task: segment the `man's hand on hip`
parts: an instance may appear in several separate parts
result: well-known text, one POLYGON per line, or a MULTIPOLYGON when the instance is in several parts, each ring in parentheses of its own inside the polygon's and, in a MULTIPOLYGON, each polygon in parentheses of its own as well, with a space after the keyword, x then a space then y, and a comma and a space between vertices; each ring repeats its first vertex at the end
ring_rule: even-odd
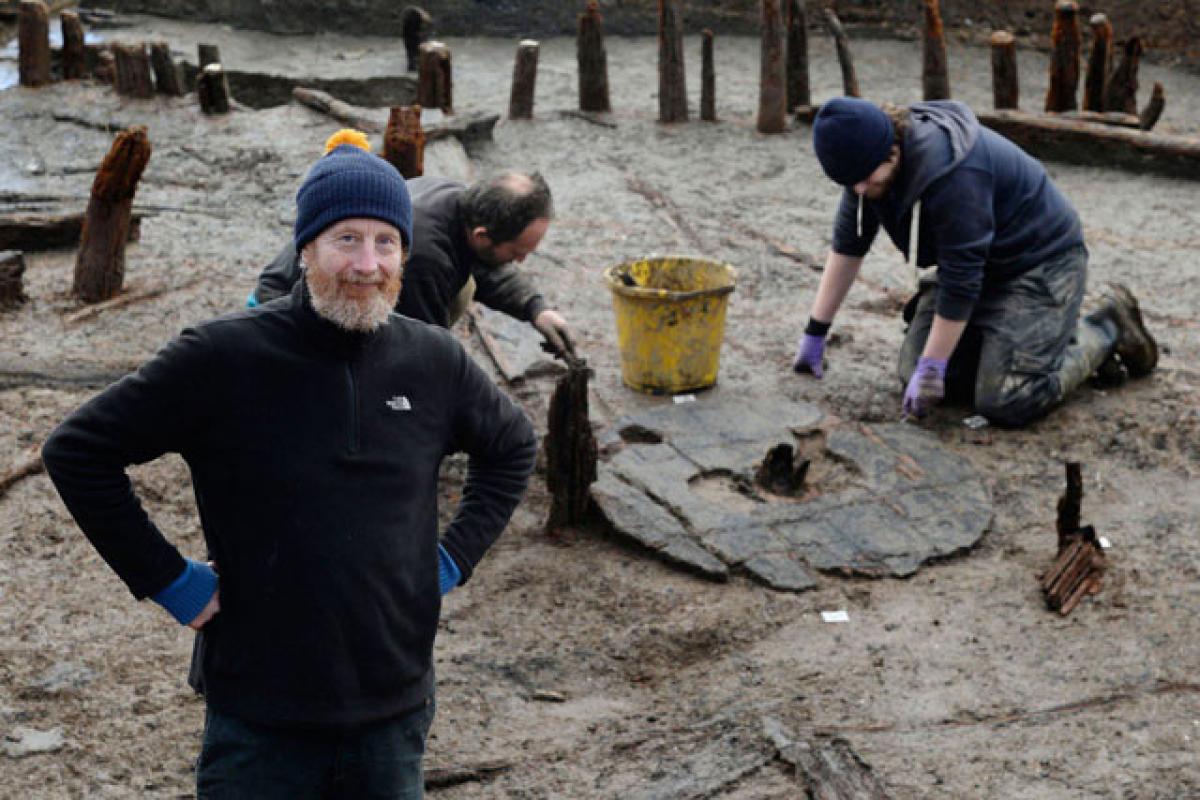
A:
POLYGON ((194 630, 200 630, 220 611, 219 590, 217 590, 202 610, 199 615, 187 625, 194 630))
POLYGON ((577 358, 571 330, 565 319, 557 312, 551 309, 545 309, 534 319, 532 324, 543 336, 550 347, 558 354, 569 360, 577 358))

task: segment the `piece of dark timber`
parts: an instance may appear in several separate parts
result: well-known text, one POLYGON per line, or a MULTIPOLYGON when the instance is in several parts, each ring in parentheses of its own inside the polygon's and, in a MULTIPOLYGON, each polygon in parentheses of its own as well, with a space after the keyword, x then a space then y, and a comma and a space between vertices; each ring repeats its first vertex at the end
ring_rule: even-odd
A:
POLYGON ((658 0, 658 46, 659 100, 659 123, 687 122, 688 117, 687 99, 683 47, 683 31, 682 0, 658 0))
POLYGON ((1074 112, 1061 112, 1060 118, 1078 120, 1098 124, 1108 125, 1136 129, 1141 129, 1141 120, 1140 116, 1116 112, 1072 111, 1074 112))
POLYGON ((854 97, 861 97, 848 37, 839 18, 831 6, 824 9, 824 14, 829 31, 834 38, 842 76, 844 95, 854 97))
MULTIPOLYGON (((0 249, 17 249, 26 252, 34 252, 65 248, 76 248, 80 243, 84 219, 83 212, 59 213, 23 212, 0 214, 0 249)), ((141 214, 134 214, 129 230, 129 241, 138 241, 141 214)))
POLYGON ((193 286, 205 280, 204 275, 197 275, 179 285, 157 284, 131 289, 102 302, 87 306, 64 316, 63 321, 68 324, 74 324, 91 319, 101 314, 114 309, 121 308, 147 301, 171 292, 179 291, 193 286))
POLYGON ((100 83, 115 86, 116 74, 115 58, 111 50, 107 45, 96 51, 96 57, 95 66, 93 70, 93 76, 100 83))
POLYGON ((446 114, 453 114, 452 57, 449 47, 439 41, 429 41, 421 45, 420 52, 417 97, 417 103, 425 108, 439 108, 446 114))
POLYGON ((786 64, 784 29, 779 0, 761 0, 760 92, 756 128, 760 133, 773 134, 785 132, 787 123, 786 64))
POLYGON ((222 64, 218 45, 201 43, 197 45, 198 69, 201 71, 210 64, 222 64))
POLYGON ((891 800, 891 796, 875 774, 870 765, 863 761, 844 738, 836 737, 831 739, 816 739, 812 742, 795 742, 779 749, 779 757, 795 767, 797 776, 804 789, 803 796, 815 800, 891 800))
POLYGON ((939 0, 923 0, 924 19, 922 84, 924 101, 951 99, 951 91, 948 73, 948 65, 945 38, 939 0))
POLYGON ((165 41, 151 43, 150 49, 151 61, 154 74, 156 91, 160 94, 171 96, 181 96, 185 93, 181 75, 178 65, 172 57, 169 46, 165 41))
POLYGON ((0 252, 0 310, 15 308, 25 303, 28 299, 24 291, 23 278, 25 267, 24 255, 21 251, 11 250, 0 252))
POLYGON ((1048 112, 1074 111, 1078 108, 1077 96, 1079 80, 1079 66, 1082 41, 1078 16, 1079 8, 1075 0, 1060 0, 1056 3, 1051 37, 1052 49, 1049 70, 1049 80, 1044 109, 1048 112))
POLYGON ((1066 488, 1064 493, 1059 499, 1057 505, 1057 520, 1056 524, 1060 552, 1066 543, 1069 537, 1078 532, 1080 526, 1082 499, 1084 494, 1083 489, 1081 466, 1080 462, 1067 462, 1065 466, 1066 478, 1066 488))
POLYGON ((990 38, 993 93, 994 108, 998 110, 1017 109, 1019 104, 1019 75, 1017 69, 1015 40, 1012 34, 1006 31, 995 31, 990 38))
POLYGON ((339 122, 347 126, 352 127, 365 133, 380 133, 386 128, 376 120, 362 116, 356 108, 322 91, 303 87, 295 87, 292 92, 293 98, 304 105, 332 117, 339 122))
POLYGON ((396 167, 405 179, 422 176, 424 172, 425 135, 421 123, 421 105, 391 107, 388 124, 384 133, 382 157, 396 167))
POLYGON ((0 497, 4 496, 15 484, 27 477, 44 472, 44 464, 41 457, 40 446, 29 451, 18 463, 0 473, 0 497))
POLYGON ((152 148, 144 126, 134 126, 118 135, 96 174, 83 226, 80 247, 75 266, 73 292, 84 303, 95 303, 109 299, 120 291, 124 276, 126 243, 131 222, 131 210, 138 183, 150 157, 152 148))
POLYGON ((588 403, 588 381, 591 373, 583 361, 570 363, 567 373, 558 380, 550 402, 548 417, 548 429, 545 442, 547 488, 551 496, 551 509, 546 525, 547 532, 553 533, 566 526, 578 525, 584 521, 589 507, 591 485, 596 479, 597 445, 591 428, 588 403))
POLYGON ((401 16, 402 37, 404 42, 406 53, 406 71, 413 72, 418 71, 420 52, 420 46, 426 41, 432 20, 428 12, 418 6, 409 6, 404 9, 401 16))
POLYGON ((49 19, 47 6, 40 0, 21 0, 18 13, 18 74, 20 86, 39 87, 51 82, 51 53, 49 41, 49 19))
POLYGON ((786 33, 787 110, 790 112, 799 107, 811 105, 811 99, 808 60, 808 42, 806 0, 786 0, 786 33))
POLYGON ((515 57, 512 82, 510 94, 509 119, 532 119, 534 108, 536 82, 540 44, 534 40, 523 40, 518 45, 515 57))
POLYGON ((715 98, 716 82, 714 60, 714 33, 706 28, 701 35, 701 86, 700 119, 704 121, 716 121, 715 98))
POLYGON ((585 10, 578 18, 577 53, 578 73, 579 111, 607 113, 612 111, 608 83, 606 51, 603 36, 602 19, 597 0, 589 0, 585 10))
POLYGON ((116 66, 116 86, 118 94, 129 97, 148 99, 155 95, 149 56, 145 45, 141 43, 133 44, 115 43, 113 47, 116 66))
POLYGON ((423 771, 424 786, 428 790, 446 788, 470 782, 481 782, 490 780, 497 775, 506 772, 512 768, 511 762, 501 761, 486 761, 473 764, 446 765, 433 762, 426 765, 423 771))
POLYGON ((197 94, 201 111, 206 114, 215 115, 228 113, 230 109, 230 103, 228 82, 222 66, 218 63, 211 63, 204 67, 197 78, 197 94))
POLYGON ((1138 70, 1140 58, 1143 52, 1143 46, 1140 37, 1135 36, 1126 41, 1121 61, 1109 79, 1103 107, 1108 111, 1121 111, 1131 114, 1138 114, 1136 94, 1138 89, 1138 70))
POLYGON ((1141 129, 1147 131, 1151 130, 1160 118, 1165 106, 1165 91, 1161 82, 1155 82, 1150 100, 1139 116, 1141 129))
POLYGON ((1083 109, 1087 111, 1103 112, 1107 83, 1111 71, 1113 27, 1104 13, 1096 13, 1088 21, 1093 34, 1093 39, 1085 79, 1083 109))
POLYGON ((64 80, 79 80, 88 76, 84 31, 78 13, 70 11, 62 11, 60 21, 63 44, 62 51, 62 67, 64 80))

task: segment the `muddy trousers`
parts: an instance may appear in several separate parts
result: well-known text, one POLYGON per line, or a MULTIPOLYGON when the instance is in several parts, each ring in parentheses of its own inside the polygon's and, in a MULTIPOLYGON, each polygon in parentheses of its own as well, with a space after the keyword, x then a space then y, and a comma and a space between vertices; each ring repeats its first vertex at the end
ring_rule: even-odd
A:
MULTIPOLYGON (((1046 414, 1094 372, 1114 350, 1118 331, 1113 322, 1098 318, 1078 319, 1086 284, 1088 251, 1082 246, 1066 251, 1008 282, 985 285, 959 344, 949 362, 946 378, 947 400, 967 403, 995 424, 1021 426, 1046 414)), ((937 293, 933 282, 923 285, 900 352, 898 371, 905 385, 914 371, 933 324, 937 293)))

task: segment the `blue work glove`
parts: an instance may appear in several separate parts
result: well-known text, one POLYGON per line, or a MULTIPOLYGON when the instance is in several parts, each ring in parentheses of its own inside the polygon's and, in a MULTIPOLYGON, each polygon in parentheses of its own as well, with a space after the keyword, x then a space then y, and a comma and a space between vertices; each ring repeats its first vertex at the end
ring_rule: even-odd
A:
POLYGON ((823 361, 826 337, 805 333, 798 344, 798 349, 792 364, 793 370, 797 373, 810 373, 817 379, 823 379, 823 361))
POLYGON ((187 559, 185 568, 176 580, 151 598, 169 612, 182 625, 187 625, 197 618, 212 598, 217 589, 218 583, 217 574, 209 564, 187 559))
POLYGON ((902 412, 905 416, 920 418, 924 417, 930 409, 945 397, 945 376, 948 360, 921 357, 908 383, 903 399, 902 412))
POLYGON ((246 302, 246 308, 256 308, 259 304, 256 295, 253 290, 248 296, 246 302))
POLYGON ((440 543, 438 549, 439 573, 439 585, 441 596, 446 595, 458 585, 462 577, 461 570, 453 559, 440 543))

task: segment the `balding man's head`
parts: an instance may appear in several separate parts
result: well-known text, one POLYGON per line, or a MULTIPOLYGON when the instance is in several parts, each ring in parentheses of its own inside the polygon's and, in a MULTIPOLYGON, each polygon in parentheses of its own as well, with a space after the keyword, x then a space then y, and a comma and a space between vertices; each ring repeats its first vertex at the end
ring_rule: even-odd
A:
POLYGON ((542 220, 549 221, 553 216, 553 206, 550 189, 539 173, 504 172, 473 184, 464 191, 461 205, 465 224, 469 232, 482 227, 493 246, 516 240, 534 221, 542 220))

